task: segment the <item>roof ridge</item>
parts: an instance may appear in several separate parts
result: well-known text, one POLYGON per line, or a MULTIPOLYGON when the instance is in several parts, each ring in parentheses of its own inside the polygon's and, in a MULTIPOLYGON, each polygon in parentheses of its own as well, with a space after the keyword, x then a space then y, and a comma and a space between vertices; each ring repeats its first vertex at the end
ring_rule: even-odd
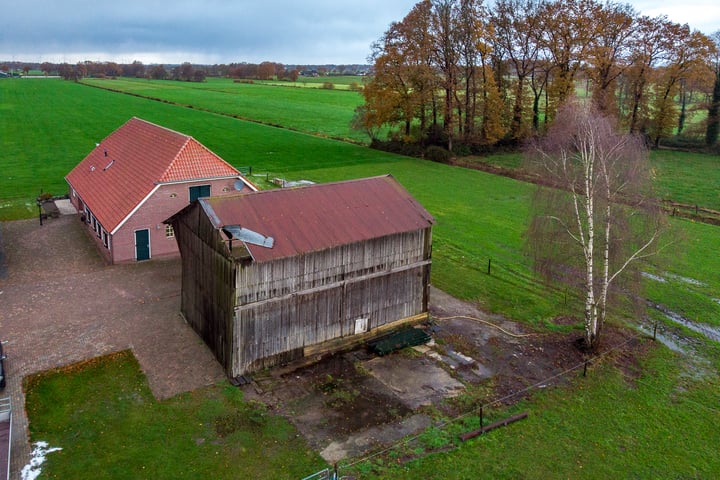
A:
POLYGON ((167 167, 158 178, 157 180, 161 182, 163 181, 174 166, 192 138, 191 136, 185 135, 185 140, 182 145, 177 151, 172 159, 169 163, 167 167))
MULTIPOLYGON (((192 141, 207 152, 215 157, 223 163, 239 173, 238 169, 231 164, 223 158, 209 148, 201 142, 200 142, 192 136, 188 136, 190 141, 192 141)), ((183 144, 183 150, 186 146, 186 144, 183 144)), ((182 152, 182 148, 178 154, 178 155, 182 152)))
POLYGON ((185 140, 178 150, 173 158, 164 171, 159 177, 158 180, 160 183, 164 183, 174 169, 178 167, 178 163, 185 155, 186 151, 190 148, 198 148, 207 154, 212 157, 212 161, 223 165, 233 172, 233 176, 240 175, 240 172, 231 164, 190 135, 183 135, 185 140))
MULTIPOLYGON (((400 185, 393 175, 389 173, 369 177, 365 177, 341 180, 330 182, 321 182, 308 185, 303 185, 291 187, 279 188, 262 189, 249 193, 256 195, 272 192, 278 192, 282 191, 286 192, 308 188, 329 187, 340 184, 346 184, 358 182, 366 182, 370 180, 374 180, 388 178, 393 180, 400 185)), ((211 197, 215 200, 222 200, 240 196, 248 195, 248 193, 238 193, 240 192, 220 197, 211 197)))
POLYGON ((131 119, 135 119, 146 124, 156 127, 186 138, 193 138, 189 135, 172 129, 149 121, 139 117, 135 116, 134 115, 131 119))

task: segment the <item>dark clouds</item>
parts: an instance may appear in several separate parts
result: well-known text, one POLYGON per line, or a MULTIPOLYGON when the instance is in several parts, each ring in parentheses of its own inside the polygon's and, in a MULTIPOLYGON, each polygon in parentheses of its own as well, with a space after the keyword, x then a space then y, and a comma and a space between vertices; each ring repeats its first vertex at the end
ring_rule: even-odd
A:
POLYGON ((184 61, 211 63, 277 61, 285 63, 365 63, 372 42, 378 39, 392 22, 402 19, 416 2, 412 0, 370 0, 352 2, 324 0, 279 1, 275 0, 195 0, 191 1, 123 0, 116 1, 56 0, 22 0, 3 7, 3 26, 0 30, 0 60, 51 61, 112 60, 174 63, 184 61))
MULTIPOLYGON (((211 63, 278 61, 286 64, 365 63, 372 43, 380 37, 392 21, 399 21, 408 13, 417 0, 181 0, 8 0, 0 11, 2 22, 0 29, 0 60, 68 62, 73 63, 81 60, 130 62, 137 59, 146 62, 178 63, 184 61, 211 63)), ((720 3, 715 0, 675 0, 660 2, 633 0, 636 9, 651 16, 666 14, 670 19, 710 33, 720 28, 720 3)))

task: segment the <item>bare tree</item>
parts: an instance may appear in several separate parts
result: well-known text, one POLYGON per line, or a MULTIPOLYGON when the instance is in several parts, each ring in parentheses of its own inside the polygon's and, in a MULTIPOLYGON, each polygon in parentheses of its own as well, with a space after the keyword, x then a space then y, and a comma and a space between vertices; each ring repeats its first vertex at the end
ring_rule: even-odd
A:
POLYGON ((597 346, 606 316, 610 290, 622 274, 626 277, 637 265, 637 260, 656 253, 657 241, 662 228, 661 211, 650 193, 650 172, 646 148, 638 136, 617 133, 613 121, 594 106, 571 98, 561 109, 547 136, 537 141, 528 151, 528 165, 540 175, 545 185, 539 188, 533 202, 533 212, 528 234, 528 247, 533 256, 536 270, 548 280, 560 281, 578 289, 584 299, 585 345, 591 349, 597 346))

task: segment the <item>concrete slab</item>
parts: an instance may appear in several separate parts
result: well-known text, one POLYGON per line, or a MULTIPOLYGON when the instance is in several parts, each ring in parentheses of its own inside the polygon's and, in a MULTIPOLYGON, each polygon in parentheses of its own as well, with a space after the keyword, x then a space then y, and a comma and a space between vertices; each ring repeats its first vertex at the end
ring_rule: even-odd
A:
POLYGON ((465 388, 463 384, 453 378, 428 357, 413 358, 396 354, 390 356, 380 357, 364 362, 363 366, 374 377, 391 390, 405 406, 413 410, 423 406, 430 405, 443 398, 456 396, 463 392, 465 388))
POLYGON ((431 426, 431 419, 425 414, 415 414, 396 423, 377 426, 355 434, 342 441, 334 441, 321 451, 320 455, 331 465, 344 459, 358 456, 382 445, 388 445, 398 441, 407 436, 415 434, 424 430, 431 426))
POLYGON ((77 211, 69 199, 59 199, 54 202, 58 210, 61 215, 73 215, 77 214, 77 211))

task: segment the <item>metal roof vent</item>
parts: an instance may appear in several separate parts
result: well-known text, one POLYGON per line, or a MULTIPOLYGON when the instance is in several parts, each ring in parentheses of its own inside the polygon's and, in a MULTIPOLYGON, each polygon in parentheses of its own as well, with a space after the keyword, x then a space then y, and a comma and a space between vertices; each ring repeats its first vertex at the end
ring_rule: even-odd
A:
POLYGON ((241 227, 238 225, 227 225, 222 228, 223 232, 231 239, 236 240, 240 240, 247 243, 273 249, 274 241, 273 237, 268 237, 248 229, 241 227))

